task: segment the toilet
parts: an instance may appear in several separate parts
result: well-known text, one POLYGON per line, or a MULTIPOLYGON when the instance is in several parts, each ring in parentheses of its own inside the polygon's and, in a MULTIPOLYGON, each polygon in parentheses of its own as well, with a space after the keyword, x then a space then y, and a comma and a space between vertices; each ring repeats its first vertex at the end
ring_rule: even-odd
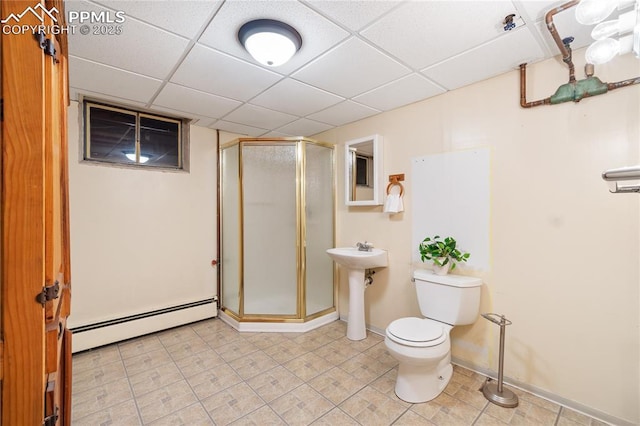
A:
POLYGON ((386 329, 385 344, 390 354, 399 361, 399 366, 395 390, 396 395, 405 402, 420 403, 435 399, 444 389, 452 377, 450 331, 454 326, 472 324, 476 321, 479 311, 482 280, 478 278, 455 275, 439 275, 427 270, 417 270, 413 273, 418 301, 421 312, 426 318, 407 317, 393 321, 386 329))

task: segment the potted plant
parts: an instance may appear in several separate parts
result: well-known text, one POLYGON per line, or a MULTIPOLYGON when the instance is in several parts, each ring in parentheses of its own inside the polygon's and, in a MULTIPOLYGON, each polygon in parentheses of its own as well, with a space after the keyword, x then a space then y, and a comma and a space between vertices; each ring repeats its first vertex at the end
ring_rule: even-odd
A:
POLYGON ((450 269, 453 270, 456 266, 456 262, 466 262, 470 255, 469 253, 464 253, 456 248, 457 242, 453 237, 447 237, 442 240, 437 235, 433 238, 427 237, 419 244, 419 250, 422 261, 428 260, 432 260, 434 264, 434 273, 441 275, 446 275, 450 269))

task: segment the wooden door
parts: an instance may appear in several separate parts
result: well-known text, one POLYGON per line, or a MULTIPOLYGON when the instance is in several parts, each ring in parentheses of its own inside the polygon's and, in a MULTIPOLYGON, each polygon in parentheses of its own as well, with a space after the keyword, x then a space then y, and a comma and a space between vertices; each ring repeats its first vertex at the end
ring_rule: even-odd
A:
MULTIPOLYGON (((70 305, 70 286, 67 145, 66 109, 68 102, 66 34, 47 33, 40 40, 29 30, 19 34, 2 32, 2 99, 3 105, 1 182, 2 186, 1 215, 2 246, 1 250, 2 356, 2 425, 70 425, 71 365, 71 335, 66 326, 70 305)), ((3 25, 43 25, 48 28, 65 27, 63 1, 1 1, 1 18, 14 17, 3 25)))

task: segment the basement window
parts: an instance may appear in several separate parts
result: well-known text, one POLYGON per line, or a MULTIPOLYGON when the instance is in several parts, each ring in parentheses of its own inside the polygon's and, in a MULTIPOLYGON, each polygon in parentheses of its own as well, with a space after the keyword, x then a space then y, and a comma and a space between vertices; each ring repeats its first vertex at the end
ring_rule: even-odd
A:
POLYGON ((183 155, 184 147, 184 129, 187 123, 183 120, 120 107, 85 101, 84 106, 85 133, 84 152, 84 160, 153 168, 184 169, 183 155))

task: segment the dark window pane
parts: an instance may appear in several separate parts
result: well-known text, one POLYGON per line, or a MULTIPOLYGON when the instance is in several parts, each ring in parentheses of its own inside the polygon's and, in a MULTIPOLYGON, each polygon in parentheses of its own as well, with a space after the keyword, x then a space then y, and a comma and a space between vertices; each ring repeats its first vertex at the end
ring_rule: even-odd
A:
POLYGON ((362 157, 358 156, 356 159, 356 185, 368 186, 369 182, 368 181, 368 160, 366 157, 362 157))
POLYGON ((89 112, 90 149, 89 158, 103 161, 118 162, 131 162, 125 157, 126 153, 135 153, 136 117, 135 115, 123 112, 100 108, 90 107, 89 112))
POLYGON ((140 119, 140 138, 141 162, 145 157, 148 158, 147 165, 167 167, 180 167, 179 147, 180 129, 180 122, 168 121, 142 116, 140 119))
POLYGON ((182 169, 182 121, 176 119, 114 107, 109 107, 91 103, 87 103, 86 117, 86 143, 85 158, 94 160, 127 164, 151 166, 182 169))

